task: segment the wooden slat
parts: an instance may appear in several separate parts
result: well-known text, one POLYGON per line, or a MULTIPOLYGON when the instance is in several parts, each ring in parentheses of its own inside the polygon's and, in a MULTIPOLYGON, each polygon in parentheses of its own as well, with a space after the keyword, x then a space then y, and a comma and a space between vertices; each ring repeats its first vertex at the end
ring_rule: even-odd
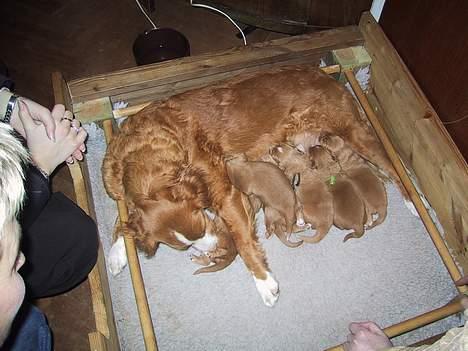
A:
POLYGON ((414 173, 421 188, 443 227, 445 237, 454 257, 464 271, 468 273, 468 254, 466 248, 468 237, 468 168, 466 163, 433 109, 397 53, 381 29, 369 13, 364 13, 359 26, 365 39, 365 46, 372 58, 371 73, 371 84, 375 95, 383 111, 385 129, 399 153, 406 166, 414 173))
MULTIPOLYGON (((153 325, 149 306, 145 288, 134 238, 129 236, 124 236, 124 240, 127 259, 138 312, 146 350, 149 351, 158 351, 157 343, 153 325)), ((117 204, 120 223, 124 223, 128 222, 128 210, 125 201, 119 200, 117 204)), ((113 135, 113 129, 112 120, 108 119, 103 122, 104 131, 107 144, 109 143, 113 135)))
POLYGON ((113 107, 111 101, 108 97, 103 97, 105 98, 101 98, 89 101, 78 103, 73 106, 73 112, 76 118, 80 120, 83 123, 88 123, 94 121, 98 121, 108 119, 113 117, 112 112, 113 107))
MULTIPOLYGON (((380 122, 380 120, 374 112, 352 71, 349 70, 344 72, 347 79, 374 129, 390 159, 401 181, 408 193, 440 256, 451 276, 454 281, 461 279, 461 274, 452 257, 448 249, 442 236, 439 232, 430 215, 411 180, 392 142, 386 133, 380 122)), ((466 292, 466 287, 464 286, 457 287, 460 292, 466 292)))
MULTIPOLYGON (((99 247, 97 263, 88 276, 91 292, 91 300, 95 317, 97 332, 89 334, 90 346, 92 351, 98 344, 100 348, 104 342, 106 349, 102 347, 102 351, 108 349, 114 351, 120 350, 120 346, 117 334, 114 318, 105 262, 101 244, 99 247), (106 338, 103 342, 102 338, 106 338)), ((92 212, 88 196, 87 187, 83 173, 79 163, 68 164, 74 186, 76 202, 87 214, 91 216, 92 212)), ((67 86, 60 72, 54 72, 52 76, 52 81, 55 99, 55 103, 61 103, 70 109, 71 101, 68 94, 67 86)))
POLYGON ((92 332, 94 333, 89 333, 88 336, 90 347, 90 351, 111 351, 112 349, 107 348, 106 339, 103 335, 98 332, 92 332))
POLYGON ((230 76, 235 75, 237 71, 273 63, 286 62, 310 55, 315 55, 339 48, 363 44, 363 38, 356 26, 351 26, 328 31, 319 32, 300 36, 290 37, 228 50, 216 53, 212 53, 190 57, 144 66, 119 71, 87 78, 70 81, 69 86, 73 103, 92 100, 102 97, 111 97, 124 94, 138 96, 142 91, 160 86, 173 84, 184 81, 197 80, 199 85, 200 81, 211 76, 220 75, 224 79, 230 71, 230 76))

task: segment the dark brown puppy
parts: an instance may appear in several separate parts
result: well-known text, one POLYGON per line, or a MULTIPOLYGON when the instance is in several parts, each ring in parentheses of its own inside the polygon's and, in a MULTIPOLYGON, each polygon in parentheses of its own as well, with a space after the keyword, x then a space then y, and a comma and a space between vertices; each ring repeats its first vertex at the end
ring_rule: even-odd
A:
POLYGON ((387 209, 388 203, 386 191, 383 183, 381 179, 377 177, 365 160, 364 160, 345 144, 341 137, 327 134, 320 137, 319 142, 325 147, 330 150, 337 159, 341 166, 343 171, 347 174, 356 190, 363 201, 365 206, 367 215, 366 228, 368 230, 382 223, 385 219, 387 215, 387 209), (374 215, 377 217, 374 221, 374 215))
POLYGON ((309 157, 291 145, 287 144, 281 144, 271 148, 271 155, 285 173, 291 180, 298 176, 299 178, 295 185, 295 191, 299 201, 303 208, 304 218, 305 222, 311 225, 316 231, 313 237, 301 235, 299 237, 307 243, 316 243, 322 240, 329 231, 333 223, 334 213, 332 195, 323 179, 323 175, 316 169, 311 169, 309 157))
POLYGON ((364 226, 367 216, 365 210, 364 204, 355 189, 351 181, 347 175, 343 173, 339 164, 328 149, 322 146, 315 146, 309 149, 309 156, 311 160, 315 165, 322 175, 322 179, 328 186, 329 190, 333 196, 334 217, 333 222, 335 226, 341 229, 351 229, 355 231, 345 235, 344 242, 351 238, 360 238, 364 233, 364 226))
POLYGON ((254 195, 260 200, 264 209, 266 229, 268 238, 273 232, 286 245, 290 247, 298 247, 302 242, 293 243, 288 240, 296 225, 303 226, 304 222, 302 208, 298 202, 291 184, 283 172, 275 165, 267 162, 259 161, 246 161, 242 158, 235 158, 226 162, 226 168, 228 176, 232 184, 240 191, 249 196, 254 195))

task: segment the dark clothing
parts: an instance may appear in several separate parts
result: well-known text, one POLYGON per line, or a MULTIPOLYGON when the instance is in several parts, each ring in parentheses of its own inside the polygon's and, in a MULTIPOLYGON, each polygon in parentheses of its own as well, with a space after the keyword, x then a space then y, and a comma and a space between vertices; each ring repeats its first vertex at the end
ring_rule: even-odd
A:
POLYGON ((24 303, 20 309, 13 323, 11 332, 1 347, 0 345, 0 351, 48 351, 52 350, 52 341, 51 332, 44 314, 36 307, 28 303, 24 303))
POLYGON ((23 211, 21 221, 23 232, 21 248, 26 258, 26 262, 20 271, 26 283, 28 295, 33 298, 55 295, 69 290, 84 280, 96 262, 98 249, 98 237, 96 225, 92 219, 80 208, 75 203, 59 192, 51 194, 49 182, 34 166, 30 166, 26 179, 26 187, 27 197, 23 211))
MULTIPOLYGON (((69 290, 84 280, 93 267, 97 259, 98 245, 98 236, 96 226, 92 219, 73 202, 61 193, 55 193, 51 194, 49 180, 34 166, 30 165, 27 171, 25 187, 27 196, 21 215, 22 236, 21 249, 26 257, 26 261, 20 272, 26 284, 28 297, 34 298, 55 295, 69 290)), ((11 80, 0 72, 0 87, 12 87, 11 80)), ((18 136, 24 143, 25 141, 22 137, 18 136)))
POLYGON ((10 90, 12 90, 14 86, 14 84, 13 80, 8 77, 8 70, 7 68, 1 60, 0 61, 0 88, 5 87, 9 89, 10 90))

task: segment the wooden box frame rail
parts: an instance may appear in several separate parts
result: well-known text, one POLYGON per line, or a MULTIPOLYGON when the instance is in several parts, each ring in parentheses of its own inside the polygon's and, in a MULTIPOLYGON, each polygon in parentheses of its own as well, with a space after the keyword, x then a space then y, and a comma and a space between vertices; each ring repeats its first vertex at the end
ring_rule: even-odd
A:
MULTIPOLYGON (((359 45, 364 45, 372 59, 370 91, 367 95, 362 92, 351 71, 344 72, 359 101, 391 159, 453 280, 461 278, 459 267, 468 272, 467 236, 468 210, 468 166, 443 126, 437 115, 393 47, 369 12, 363 14, 359 25, 299 36, 291 37, 210 54, 195 56, 152 65, 144 66, 66 82, 60 73, 53 73, 53 86, 56 103, 63 103, 84 123, 102 121, 107 140, 112 136, 114 118, 132 115, 152 101, 163 99, 178 93, 228 78, 243 72, 257 71, 276 65, 299 63, 315 64, 331 50, 359 45), (415 177, 419 188, 436 213, 444 232, 444 238, 440 235, 409 176, 406 169, 415 177), (112 111, 112 103, 121 100, 130 103, 128 108, 112 111)), ((103 252, 101 247, 97 264, 89 276, 91 295, 97 330, 89 334, 90 350, 120 350, 114 318, 103 252)), ((131 238, 125 238, 126 247, 138 311, 147 350, 158 350, 135 246, 131 238)), ((388 336, 393 337, 418 328, 458 312, 462 309, 456 301, 385 329, 388 336)), ((70 165, 78 205, 91 215, 95 216, 92 201, 88 194, 89 189, 86 162, 70 165)), ((118 202, 120 221, 127 221, 127 210, 124 203, 118 202)), ((460 287, 459 292, 466 292, 466 287, 460 287)), ((337 345, 333 350, 343 348, 337 345)))

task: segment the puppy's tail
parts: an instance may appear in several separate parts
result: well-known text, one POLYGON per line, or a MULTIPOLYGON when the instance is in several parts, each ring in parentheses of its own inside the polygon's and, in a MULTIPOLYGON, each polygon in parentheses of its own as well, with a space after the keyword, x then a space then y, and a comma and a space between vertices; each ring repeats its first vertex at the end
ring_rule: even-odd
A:
POLYGON ((193 273, 193 275, 197 275, 201 273, 209 273, 218 271, 223 269, 229 266, 234 260, 237 255, 234 255, 230 257, 226 257, 219 261, 214 264, 207 267, 203 267, 197 270, 193 273))
POLYGON ((295 242, 289 241, 286 234, 280 235, 282 234, 276 234, 282 243, 288 247, 293 248, 301 246, 303 244, 303 240, 302 240, 295 242))
POLYGON ((316 231, 316 233, 312 236, 301 235, 297 235, 300 239, 307 243, 317 243, 321 241, 328 233, 331 226, 331 223, 330 225, 326 224, 327 225, 317 226, 316 231))

